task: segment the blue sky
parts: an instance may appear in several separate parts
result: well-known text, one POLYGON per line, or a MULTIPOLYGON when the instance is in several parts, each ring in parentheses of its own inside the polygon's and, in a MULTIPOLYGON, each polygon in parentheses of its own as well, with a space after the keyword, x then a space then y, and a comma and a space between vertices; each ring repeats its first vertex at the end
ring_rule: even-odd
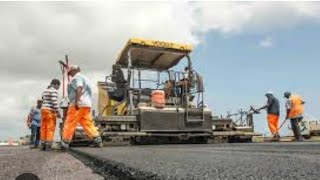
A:
MULTIPOLYGON (((320 25, 308 24, 303 25, 288 29, 273 31, 266 34, 257 33, 249 34, 243 34, 235 36, 227 36, 214 32, 208 33, 205 37, 205 42, 196 47, 193 54, 194 66, 204 75, 206 86, 206 94, 207 102, 216 115, 225 115, 227 111, 231 111, 236 112, 238 108, 248 109, 250 105, 261 106, 267 101, 264 95, 266 91, 272 90, 281 103, 281 122, 284 118, 285 114, 283 92, 288 90, 295 93, 302 95, 306 102, 306 114, 313 117, 319 118, 320 114, 320 88, 319 81, 320 53, 319 49, 320 45, 320 25), (264 47, 260 46, 260 41, 267 37, 271 42, 270 46, 264 47)), ((256 131, 264 133, 268 132, 265 111, 260 115, 255 115, 256 131)))

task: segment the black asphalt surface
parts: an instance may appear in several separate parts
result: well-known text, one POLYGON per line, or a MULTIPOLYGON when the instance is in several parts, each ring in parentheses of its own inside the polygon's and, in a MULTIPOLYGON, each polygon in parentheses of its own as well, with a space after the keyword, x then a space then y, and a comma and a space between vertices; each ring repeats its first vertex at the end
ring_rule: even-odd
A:
MULTIPOLYGON (((320 142, 308 142, 298 143, 290 142, 288 143, 259 143, 237 144, 218 144, 196 145, 168 145, 146 146, 107 147, 102 149, 82 148, 75 148, 75 151, 97 158, 104 159, 106 164, 109 160, 112 162, 122 163, 122 166, 117 165, 117 168, 130 168, 133 174, 135 173, 132 169, 138 172, 144 172, 156 175, 155 177, 162 179, 273 179, 271 180, 280 179, 320 179, 320 142)), ((106 167, 112 168, 110 165, 106 167)))

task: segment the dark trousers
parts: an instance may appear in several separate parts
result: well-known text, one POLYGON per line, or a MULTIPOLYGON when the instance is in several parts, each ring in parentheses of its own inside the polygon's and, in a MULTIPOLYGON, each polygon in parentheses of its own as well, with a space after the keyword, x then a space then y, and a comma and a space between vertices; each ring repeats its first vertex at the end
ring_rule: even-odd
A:
POLYGON ((35 125, 31 125, 31 129, 30 127, 31 131, 30 142, 31 145, 35 145, 35 146, 39 145, 40 141, 40 127, 39 127, 35 125))
POLYGON ((296 141, 301 141, 303 139, 301 133, 301 131, 299 123, 302 121, 303 117, 300 117, 291 119, 290 118, 292 130, 294 134, 294 136, 296 141))

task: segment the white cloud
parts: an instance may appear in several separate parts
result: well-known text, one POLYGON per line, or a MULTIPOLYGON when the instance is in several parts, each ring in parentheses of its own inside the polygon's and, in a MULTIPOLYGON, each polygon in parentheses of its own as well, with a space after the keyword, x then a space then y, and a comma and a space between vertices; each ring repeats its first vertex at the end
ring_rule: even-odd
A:
POLYGON ((272 47, 273 45, 273 41, 270 37, 266 37, 266 38, 260 41, 259 44, 260 47, 263 47, 267 48, 268 47, 272 47))
POLYGON ((315 2, 310 3, 304 2, 299 3, 285 2, 173 2, 125 2, 106 2, 0 2, 0 60, 1 64, 0 71, 1 82, 0 89, 0 108, 0 138, 7 136, 18 136, 26 132, 21 123, 24 119, 29 109, 52 78, 60 76, 60 70, 57 61, 63 58, 64 54, 68 53, 72 62, 82 66, 83 72, 92 78, 94 84, 99 80, 103 80, 110 70, 111 66, 122 47, 129 37, 139 37, 191 43, 196 45, 203 39, 202 35, 209 32, 216 32, 226 35, 232 35, 242 33, 263 33, 283 28, 288 28, 309 22, 319 22, 320 12, 319 3, 315 2), (4 133, 3 128, 9 129, 4 133))
POLYGON ((278 29, 289 28, 307 22, 319 22, 320 18, 320 4, 317 2, 217 2, 215 3, 209 2, 194 3, 194 8, 195 12, 194 16, 196 24, 195 26, 198 27, 198 30, 203 32, 214 31, 225 34, 252 33, 263 33, 278 29))
POLYGON ((63 58, 65 53, 69 53, 70 61, 81 66, 84 74, 91 78, 94 86, 98 80, 104 80, 104 76, 107 75, 117 55, 129 37, 141 37, 145 38, 197 43, 197 38, 192 34, 191 25, 191 12, 187 3, 145 2, 30 2, 0 2, 0 59, 1 63, 0 72, 1 81, 0 90, 1 98, 0 129, 11 128, 9 132, 0 131, 0 138, 7 136, 19 136, 27 131, 21 131, 22 125, 30 107, 34 104, 36 99, 52 78, 61 76, 57 61, 63 58))

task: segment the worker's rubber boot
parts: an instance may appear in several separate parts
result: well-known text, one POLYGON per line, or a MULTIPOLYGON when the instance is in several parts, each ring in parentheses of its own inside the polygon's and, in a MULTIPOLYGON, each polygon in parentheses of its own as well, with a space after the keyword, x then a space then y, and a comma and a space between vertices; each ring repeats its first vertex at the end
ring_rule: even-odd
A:
POLYGON ((45 143, 45 146, 44 151, 51 151, 52 150, 51 147, 52 143, 45 143))
POLYGON ((61 141, 59 150, 63 151, 67 151, 69 148, 69 143, 62 140, 61 141))
POLYGON ((69 144, 65 142, 61 141, 60 143, 57 143, 55 147, 52 147, 52 150, 59 151, 67 151, 69 147, 69 144))
POLYGON ((42 141, 40 150, 45 151, 45 149, 46 143, 43 143, 42 141))
POLYGON ((93 140, 93 143, 89 145, 89 147, 100 148, 104 147, 103 146, 102 138, 99 136, 97 138, 96 136, 93 140))
POLYGON ((39 140, 36 140, 35 144, 35 148, 39 148, 41 143, 40 142, 39 140))
POLYGON ((277 133, 275 133, 273 138, 275 139, 273 140, 279 141, 280 139, 280 135, 277 133))

